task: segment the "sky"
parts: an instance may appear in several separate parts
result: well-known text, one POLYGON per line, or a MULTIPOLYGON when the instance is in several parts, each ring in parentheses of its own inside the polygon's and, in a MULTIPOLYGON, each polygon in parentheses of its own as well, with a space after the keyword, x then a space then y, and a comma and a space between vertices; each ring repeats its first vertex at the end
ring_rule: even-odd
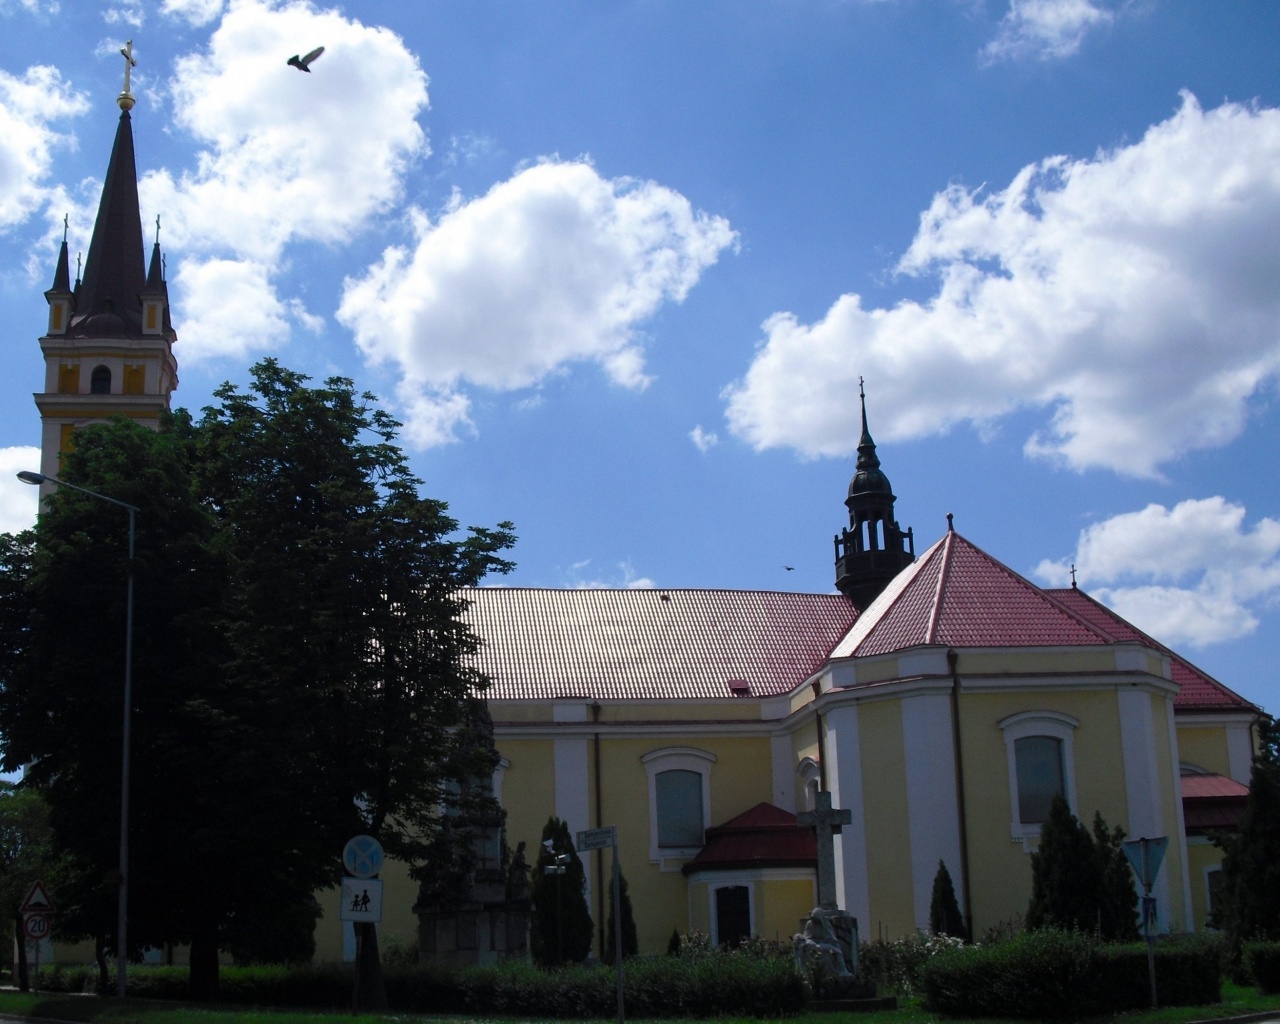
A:
POLYGON ((1265 0, 387 0, 0 0, 0 395, 0 530, 31 525, 37 498, 13 473, 38 466, 39 420, 30 396, 44 384, 39 342, 65 216, 72 254, 86 250, 117 119, 125 40, 133 40, 133 122, 147 248, 159 216, 181 379, 173 404, 199 412, 224 380, 244 384, 254 361, 269 356, 315 379, 348 376, 398 418, 413 469, 464 525, 516 524, 514 585, 833 590, 834 546, 859 436, 859 381, 879 454, 919 553, 943 536, 951 512, 957 531, 1036 584, 1081 587, 1270 713, 1280 711, 1280 492, 1276 487, 1280 318, 1280 4, 1265 0), (323 44, 306 75, 285 60, 323 44))

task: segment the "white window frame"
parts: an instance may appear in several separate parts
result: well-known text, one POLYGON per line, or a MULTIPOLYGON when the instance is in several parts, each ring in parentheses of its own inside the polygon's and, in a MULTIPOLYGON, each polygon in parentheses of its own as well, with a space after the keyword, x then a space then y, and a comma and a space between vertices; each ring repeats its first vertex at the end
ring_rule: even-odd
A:
POLYGON ((795 772, 801 784, 801 809, 810 811, 815 809, 815 795, 821 788, 821 772, 819 764, 814 758, 807 756, 798 761, 795 772))
POLYGON ((711 752, 691 747, 668 747, 652 751, 640 757, 647 774, 649 805, 650 839, 649 860, 661 865, 662 870, 678 870, 678 865, 667 868, 667 860, 686 860, 696 855, 702 846, 680 847, 660 847, 658 840, 658 811, 656 787, 656 778, 659 773, 674 770, 692 771, 701 777, 703 833, 710 827, 710 771, 717 757, 711 752))
POLYGON ((1040 835, 1041 823, 1024 823, 1020 820, 1018 779, 1015 746, 1018 739, 1037 736, 1047 736, 1061 741, 1065 797, 1074 814, 1076 807, 1076 794, 1074 772, 1074 734, 1080 723, 1078 719, 1061 712, 1043 710, 1022 712, 1007 717, 999 721, 1006 745, 1011 821, 1011 841, 1022 842, 1040 835))
POLYGON ((719 933, 718 894, 722 889, 737 888, 744 888, 747 893, 748 919, 748 939, 757 935, 756 914, 755 883, 747 880, 730 880, 726 879, 709 885, 708 890, 711 944, 715 947, 719 947, 721 940, 719 933))

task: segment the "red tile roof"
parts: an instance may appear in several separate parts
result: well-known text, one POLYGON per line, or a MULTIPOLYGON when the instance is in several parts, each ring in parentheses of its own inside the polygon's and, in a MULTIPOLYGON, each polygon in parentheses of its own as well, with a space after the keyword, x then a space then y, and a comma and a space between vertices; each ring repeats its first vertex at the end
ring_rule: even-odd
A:
POLYGON ((1214 831, 1235 829, 1247 803, 1248 787, 1223 776, 1211 775, 1184 775, 1180 777, 1185 826, 1188 835, 1203 835, 1214 831))
POLYGON ((1182 799, 1247 798, 1249 787, 1225 776, 1212 774, 1180 776, 1182 799))
POLYGON ((820 669, 832 648, 854 622, 857 612, 843 595, 713 590, 476 588, 465 593, 470 605, 463 618, 485 640, 477 656, 477 666, 492 679, 489 699, 545 699, 563 696, 585 696, 603 699, 737 699, 730 682, 745 681, 752 697, 786 694, 820 669))
POLYGON ((1117 641, 1135 641, 1161 652, 1170 658, 1172 680, 1181 688, 1175 700, 1175 709, 1183 711, 1210 711, 1257 712, 1259 708, 1135 627, 1112 610, 1077 588, 1066 588, 1045 591, 1065 606, 1113 636, 1117 641))
POLYGON ((909 567, 871 604, 833 654, 838 657, 879 655, 923 645, 943 645, 953 647, 1009 647, 1098 645, 1112 642, 1111 637, 955 532, 950 531, 909 567))
POLYGON ((817 857, 816 837, 813 829, 798 825, 795 815, 765 801, 725 823, 707 830, 702 850, 682 868, 684 874, 707 870, 725 870, 773 867, 806 867, 816 869, 817 857))

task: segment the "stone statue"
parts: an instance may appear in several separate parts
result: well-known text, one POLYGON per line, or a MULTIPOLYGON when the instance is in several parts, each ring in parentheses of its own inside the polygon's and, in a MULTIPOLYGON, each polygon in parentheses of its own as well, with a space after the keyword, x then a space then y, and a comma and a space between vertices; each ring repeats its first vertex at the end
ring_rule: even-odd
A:
POLYGON ((807 975, 817 975, 825 980, 842 979, 852 980, 854 975, 845 950, 831 919, 831 912, 819 907, 814 909, 804 923, 802 931, 793 936, 793 947, 797 969, 807 975))
POLYGON ((525 855, 526 842, 520 841, 513 855, 508 869, 507 890, 507 899, 509 903, 516 904, 527 903, 529 898, 529 869, 525 855))

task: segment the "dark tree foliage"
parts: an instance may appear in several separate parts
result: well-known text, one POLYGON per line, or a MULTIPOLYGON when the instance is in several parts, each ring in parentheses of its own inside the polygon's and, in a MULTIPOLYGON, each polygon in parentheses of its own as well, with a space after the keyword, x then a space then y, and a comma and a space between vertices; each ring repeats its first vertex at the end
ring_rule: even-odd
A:
POLYGON ((544 827, 537 861, 533 868, 530 887, 532 904, 531 951, 534 960, 546 967, 581 963, 590 952, 592 940, 592 922, 587 904, 585 871, 574 846, 567 823, 552 815, 544 827), (547 868, 554 866, 558 856, 565 856, 563 873, 548 873, 547 868))
POLYGON ((934 879, 930 907, 930 930, 935 934, 967 939, 967 931, 958 903, 953 883, 945 863, 940 860, 939 867, 934 879))
MULTIPOLYGON (((215 989, 219 948, 244 961, 304 957, 318 910, 314 891, 337 883, 341 846, 354 834, 371 833, 419 876, 438 840, 441 806, 456 806, 468 790, 448 782, 486 774, 492 752, 471 747, 466 716, 485 685, 469 659, 478 642, 461 620, 461 589, 511 567, 499 554, 514 542, 508 523, 462 535, 441 502, 424 498, 395 441, 397 424, 343 378, 311 386, 306 378, 267 361, 256 366, 246 392, 224 385, 198 423, 178 412, 156 433, 122 421, 78 431, 60 478, 137 506, 129 944, 191 943, 193 991, 215 989)), ((35 552, 10 537, 0 551, 0 723, 6 768, 34 762, 30 783, 47 794, 56 840, 85 867, 82 899, 62 923, 76 934, 114 941, 127 524, 123 510, 65 488, 54 494, 41 518, 35 552)))
POLYGON ((1280 722, 1267 716, 1257 724, 1258 746, 1252 765, 1249 795, 1235 834, 1218 836, 1215 841, 1225 851, 1222 864, 1223 882, 1215 926, 1224 929, 1233 950, 1238 950, 1241 943, 1256 939, 1280 939, 1280 722))
POLYGON ((73 863, 82 883, 60 903, 56 926, 63 938, 92 938, 115 948, 120 823, 126 580, 131 567, 134 579, 130 777, 130 954, 143 945, 193 941, 220 907, 232 852, 225 842, 234 815, 212 769, 235 747, 223 745, 219 664, 225 652, 215 618, 224 594, 224 565, 212 542, 216 526, 191 493, 187 445, 170 429, 152 432, 122 419, 77 432, 75 449, 64 456, 61 478, 142 508, 136 522, 136 557, 128 563, 128 516, 124 509, 65 487, 54 493, 42 513, 36 545, 24 576, 11 578, 4 590, 20 592, 28 608, 19 642, 0 649, 0 720, 6 769, 29 765, 23 785, 38 789, 47 800, 56 846, 73 863))
POLYGON ((1095 816, 1093 836, 1072 814, 1064 798, 1056 796, 1042 828, 1039 847, 1032 855, 1032 895, 1026 918, 1027 929, 1056 928, 1097 933, 1105 939, 1127 940, 1136 937, 1137 894, 1122 849, 1123 829, 1109 830, 1099 813, 1095 816))
POLYGON ((30 989, 26 951, 27 941, 23 931, 22 902, 38 881, 58 906, 61 901, 62 885, 67 879, 67 865, 55 854, 47 806, 39 792, 30 788, 18 788, 8 782, 0 782, 0 922, 6 923, 15 951, 14 982, 22 992, 30 989))
POLYGON ((1100 813, 1095 812, 1092 831, 1094 846, 1095 870, 1097 874, 1099 891, 1098 908, 1098 931, 1102 937, 1115 941, 1136 941, 1140 936, 1138 925, 1139 898, 1134 876, 1123 847, 1126 832, 1119 826, 1109 830, 1100 813))
MULTIPOLYGON (((638 954, 638 938, 631 900, 625 875, 619 872, 621 938, 622 942, 622 956, 624 960, 638 954)), ((611 876, 608 883, 609 889, 609 907, 604 942, 604 948, 601 952, 601 958, 604 963, 611 965, 615 963, 615 915, 618 911, 614 901, 612 880, 611 876)))

